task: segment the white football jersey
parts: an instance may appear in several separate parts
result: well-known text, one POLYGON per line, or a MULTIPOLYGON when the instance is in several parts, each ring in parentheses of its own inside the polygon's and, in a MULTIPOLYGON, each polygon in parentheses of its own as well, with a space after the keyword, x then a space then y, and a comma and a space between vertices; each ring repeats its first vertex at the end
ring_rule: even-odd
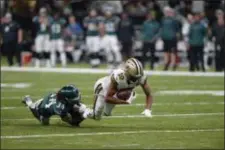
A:
POLYGON ((103 88, 103 92, 104 94, 102 95, 106 95, 111 81, 112 79, 113 78, 114 78, 117 84, 117 88, 118 90, 133 89, 137 86, 145 83, 147 78, 145 75, 140 78, 140 79, 135 82, 129 82, 127 79, 126 74, 125 76, 125 71, 121 69, 115 69, 109 76, 105 76, 105 77, 99 79, 96 83, 94 87, 95 90, 99 84, 101 84, 103 88))
POLYGON ((132 89, 139 85, 144 84, 146 80, 146 76, 142 76, 140 79, 135 82, 129 82, 125 74, 125 71, 121 69, 116 69, 116 71, 115 69, 111 75, 111 77, 113 77, 117 83, 117 89, 119 90, 128 89, 132 89))

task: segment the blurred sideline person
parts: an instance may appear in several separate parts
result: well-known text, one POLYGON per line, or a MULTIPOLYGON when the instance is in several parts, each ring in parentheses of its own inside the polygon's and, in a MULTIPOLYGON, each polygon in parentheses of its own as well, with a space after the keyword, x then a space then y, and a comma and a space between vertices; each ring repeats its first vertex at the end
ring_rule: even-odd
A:
POLYGON ((118 26, 118 38, 120 42, 122 47, 121 52, 123 59, 123 61, 125 61, 131 57, 132 57, 133 53, 132 55, 132 47, 133 43, 132 42, 134 34, 134 29, 132 21, 129 17, 127 13, 125 12, 124 11, 121 15, 121 19, 118 26))
POLYGON ((164 43, 164 58, 165 64, 164 68, 165 72, 169 67, 171 62, 171 64, 173 68, 173 70, 176 70, 177 66, 176 61, 177 51, 176 46, 177 48, 177 36, 179 33, 179 28, 178 21, 173 17, 175 17, 175 13, 173 9, 169 7, 165 7, 164 10, 164 15, 165 15, 161 22, 161 34, 160 34, 162 39, 164 43))
POLYGON ((142 60, 143 68, 145 68, 145 63, 148 62, 150 62, 150 69, 152 70, 154 69, 155 55, 155 44, 157 39, 158 39, 160 27, 159 23, 155 19, 155 17, 153 13, 151 12, 147 14, 146 19, 142 25, 142 29, 141 29, 143 44, 142 60), (150 52, 151 56, 150 61, 149 61, 149 57, 147 57, 147 53, 150 52))
POLYGON ((6 54, 9 67, 14 65, 13 58, 15 55, 17 60, 18 66, 21 66, 21 49, 20 49, 23 39, 23 32, 19 24, 18 24, 12 20, 12 16, 11 13, 6 13, 4 18, 4 22, 1 24, 0 28, 0 32, 2 36, 3 48, 3 49, 6 54))
POLYGON ((199 71, 199 63, 200 61, 202 71, 206 72, 205 71, 204 60, 204 50, 203 52, 204 44, 204 40, 207 34, 207 30, 205 26, 200 22, 200 15, 199 13, 195 13, 194 16, 194 21, 191 25, 190 27, 189 34, 188 38, 190 47, 190 66, 189 70, 191 71, 195 71, 195 70, 199 71))
POLYGON ((117 67, 122 61, 122 58, 120 50, 119 43, 117 36, 118 25, 120 20, 117 16, 114 16, 110 10, 106 10, 104 14, 105 16, 103 22, 105 26, 105 30, 107 35, 107 43, 109 43, 111 54, 113 54, 114 57, 113 62, 109 62, 113 67, 117 67))
POLYGON ((81 56, 81 51, 75 47, 79 46, 78 45, 78 41, 79 37, 83 37, 83 29, 82 29, 80 24, 78 23, 77 22, 75 16, 71 15, 70 14, 68 21, 69 19, 69 23, 66 28, 64 33, 65 47, 66 52, 68 57, 73 60, 71 61, 73 62, 77 62, 79 59, 80 54, 81 56))
POLYGON ((51 48, 50 46, 51 58, 51 66, 55 67, 56 63, 56 52, 57 50, 60 54, 60 58, 62 66, 63 67, 67 66, 66 65, 66 56, 64 48, 64 41, 62 37, 62 35, 65 23, 66 23, 66 20, 62 18, 60 18, 60 16, 59 12, 56 12, 54 15, 53 21, 50 26, 50 40, 51 48))
POLYGON ((113 67, 111 63, 109 63, 113 61, 113 55, 110 50, 110 46, 109 41, 107 38, 106 31, 105 32, 105 27, 104 23, 100 23, 99 26, 99 43, 100 51, 104 51, 106 60, 108 64, 108 68, 112 68, 113 67))
POLYGON ((40 67, 41 63, 41 60, 44 60, 45 62, 45 66, 47 67, 51 67, 50 56, 50 41, 49 37, 50 31, 50 26, 52 19, 50 16, 48 16, 46 8, 41 8, 39 12, 39 15, 34 17, 33 20, 33 21, 37 26, 37 34, 35 40, 35 67, 40 67))
POLYGON ((87 110, 86 105, 82 104, 81 99, 81 97, 79 89, 73 85, 67 85, 65 86, 64 86, 58 91, 54 93, 51 93, 40 99, 35 102, 34 103, 29 95, 25 96, 24 100, 21 102, 24 103, 26 107, 27 106, 37 120, 43 125, 49 125, 50 123, 50 118, 54 115, 58 115, 61 119, 63 121, 73 126, 79 126, 81 122, 85 119, 84 115, 88 109, 87 110))
POLYGON ((100 60, 98 58, 98 54, 100 49, 99 48, 99 36, 98 27, 100 20, 100 19, 97 15, 97 14, 96 10, 93 9, 89 11, 89 16, 85 17, 84 20, 83 24, 86 29, 86 45, 88 52, 89 57, 90 59, 90 63, 93 68, 98 67, 100 64, 100 60))
POLYGON ((183 23, 182 29, 182 33, 183 39, 185 43, 185 47, 187 50, 187 58, 190 64, 190 50, 188 44, 189 46, 188 41, 188 37, 190 29, 190 27, 193 22, 193 15, 192 14, 188 14, 187 16, 187 20, 183 23))
POLYGON ((87 117, 95 120, 100 120, 102 117, 102 115, 109 116, 111 115, 113 108, 117 105, 122 105, 131 104, 132 102, 136 97, 134 89, 138 86, 140 85, 142 88, 146 96, 146 103, 145 110, 141 113, 147 117, 152 117, 151 111, 152 103, 152 97, 150 87, 148 84, 146 75, 144 75, 142 64, 138 60, 134 58, 129 58, 121 68, 117 69, 116 69, 109 75, 101 78, 97 80, 94 86, 94 99, 93 110, 88 113, 87 112, 87 117), (120 99, 117 97, 117 93, 121 91, 130 91, 130 96, 128 99, 124 100, 120 99))
POLYGON ((217 22, 213 25, 212 30, 212 35, 214 39, 215 43, 215 47, 216 51, 215 56, 215 70, 218 71, 223 71, 225 68, 224 64, 225 52, 224 54, 225 48, 225 25, 224 16, 224 12, 220 10, 218 10, 216 16, 217 14, 217 22))

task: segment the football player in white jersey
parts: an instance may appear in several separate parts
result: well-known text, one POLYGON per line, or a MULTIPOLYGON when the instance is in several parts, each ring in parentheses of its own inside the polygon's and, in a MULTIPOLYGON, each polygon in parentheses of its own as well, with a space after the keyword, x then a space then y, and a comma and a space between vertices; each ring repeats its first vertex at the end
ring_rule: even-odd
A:
POLYGON ((125 62, 124 66, 119 69, 116 69, 108 76, 101 78, 95 83, 94 88, 94 95, 95 93, 93 111, 88 113, 87 115, 86 113, 87 117, 97 120, 100 120, 103 114, 106 116, 110 116, 113 109, 117 104, 131 104, 132 102, 135 98, 134 88, 140 85, 142 88, 146 96, 146 103, 145 110, 141 113, 148 117, 152 117, 151 112, 152 102, 152 97, 150 87, 147 82, 147 78, 144 74, 143 68, 141 62, 134 58, 130 58, 125 62), (126 90, 131 91, 130 97, 125 100, 119 99, 117 94, 121 91, 125 91, 126 90))

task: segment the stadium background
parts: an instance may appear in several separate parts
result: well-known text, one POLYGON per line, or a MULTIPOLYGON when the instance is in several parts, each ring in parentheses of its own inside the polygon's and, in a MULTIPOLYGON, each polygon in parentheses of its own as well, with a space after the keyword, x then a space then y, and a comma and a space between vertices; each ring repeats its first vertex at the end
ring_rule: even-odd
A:
MULTIPOLYGON (((197 12, 201 14, 201 18, 203 23, 207 26, 208 31, 211 31, 213 24, 217 21, 216 14, 217 10, 224 10, 224 0, 209 1, 195 1, 187 0, 181 1, 171 0, 167 1, 145 0, 136 0, 128 1, 124 0, 120 1, 99 1, 95 0, 91 1, 85 0, 48 0, 50 1, 42 0, 35 1, 12 0, 9 1, 3 0, 1 2, 1 19, 4 23, 4 14, 7 12, 11 12, 13 16, 13 20, 20 24, 24 32, 24 36, 22 44, 22 51, 26 51, 30 52, 34 51, 34 41, 36 34, 35 26, 32 20, 34 16, 38 15, 39 10, 43 7, 47 8, 48 14, 53 15, 57 11, 61 12, 62 16, 66 19, 68 24, 68 16, 71 14, 75 16, 77 21, 81 26, 84 31, 82 36, 77 43, 81 43, 74 46, 77 51, 81 51, 81 56, 79 53, 74 55, 80 55, 73 59, 68 53, 67 59, 73 64, 82 63, 88 64, 88 58, 85 54, 87 50, 84 43, 85 37, 85 29, 83 26, 83 19, 88 15, 88 11, 92 8, 96 9, 101 16, 103 13, 106 9, 112 10, 114 14, 120 17, 123 12, 127 12, 132 20, 133 26, 134 24, 135 33, 133 38, 132 55, 138 58, 141 58, 143 49, 141 38, 140 30, 141 26, 145 20, 147 12, 154 12, 157 20, 160 21, 163 16, 163 9, 165 6, 169 6, 175 10, 177 20, 179 20, 182 27, 184 27, 187 23, 187 18, 189 14, 197 12)), ((206 69, 215 70, 215 64, 216 60, 215 51, 215 43, 210 39, 206 36, 204 51, 204 61, 206 69)), ((185 44, 183 39, 180 39, 181 44, 178 48, 178 57, 177 62, 179 62, 179 66, 189 66, 188 59, 188 50, 185 44)), ((163 65, 163 57, 162 48, 156 48, 156 57, 157 64, 163 65)), ((2 42, 1 46, 3 57, 6 51, 2 47, 3 43, 2 42)), ((102 54, 101 57, 104 63, 104 54, 102 54)), ((146 54, 149 56, 149 53, 146 54)), ((24 61, 24 58, 21 60, 24 61)))
MULTIPOLYGON (((154 71, 145 71, 149 75, 148 82, 151 87, 153 96, 152 118, 147 118, 140 114, 144 110, 145 100, 144 95, 139 87, 135 90, 137 94, 137 98, 131 105, 121 106, 116 106, 112 113, 112 116, 106 117, 97 122, 89 119, 83 121, 80 128, 74 128, 63 122, 57 117, 52 118, 49 126, 41 126, 40 124, 24 106, 21 101, 25 95, 29 95, 36 101, 51 92, 55 92, 63 86, 67 84, 75 84, 81 92, 82 100, 88 107, 92 107, 93 103, 93 87, 96 80, 108 74, 107 66, 103 63, 99 69, 91 69, 87 59, 84 55, 79 62, 69 63, 66 68, 61 68, 59 63, 56 68, 34 68, 32 63, 24 65, 29 67, 8 67, 4 52, 1 50, 1 149, 224 149, 224 72, 214 72, 215 68, 215 50, 206 48, 205 56, 210 57, 207 72, 187 72, 188 68, 187 51, 182 50, 179 53, 183 67, 179 67, 177 72, 169 72, 162 71, 163 55, 161 51, 158 51, 159 65, 154 71)), ((102 8, 99 6, 110 7, 116 7, 112 10, 117 10, 116 15, 120 16, 121 12, 127 9, 134 21, 137 32, 135 38, 138 38, 138 31, 145 18, 143 12, 145 12, 145 7, 153 7, 159 21, 163 15, 162 11, 163 7, 169 5, 177 11, 185 19, 191 11, 204 12, 204 16, 203 22, 208 23, 208 30, 216 20, 216 13, 218 9, 224 10, 224 1, 193 1, 187 0, 183 1, 175 0, 168 1, 140 0, 115 1, 111 2, 107 1, 81 0, 39 0, 35 1, 15 0, 0 0, 1 20, 4 22, 4 16, 5 12, 10 11, 13 15, 13 19, 17 21, 22 27, 24 31, 23 51, 31 53, 32 50, 35 34, 32 24, 32 18, 37 15, 41 7, 47 7, 50 14, 57 9, 61 10, 66 13, 72 12, 82 26, 82 19, 88 14, 88 10, 93 7, 102 8), (138 1, 143 4, 136 9, 138 1)), ((140 40, 135 40, 134 48, 136 57, 140 55, 142 50, 140 40)))

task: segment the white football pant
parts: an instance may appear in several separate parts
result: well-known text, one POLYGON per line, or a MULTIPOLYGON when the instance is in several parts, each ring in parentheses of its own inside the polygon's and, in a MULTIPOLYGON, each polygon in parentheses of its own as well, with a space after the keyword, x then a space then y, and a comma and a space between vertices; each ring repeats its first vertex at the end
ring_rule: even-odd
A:
MULTIPOLYGON (((96 82, 94 86, 95 96, 93 108, 93 116, 92 118, 96 120, 100 120, 101 119, 103 114, 106 116, 110 116, 112 111, 115 106, 115 104, 111 104, 106 102, 105 98, 106 92, 107 94, 108 88, 107 84, 103 83, 105 80, 103 77, 96 82)), ((134 92, 132 92, 130 98, 128 100, 132 102, 136 98, 134 92)), ((116 95, 113 96, 116 98, 116 95)))
POLYGON ((56 53, 57 49, 60 54, 60 58, 62 66, 65 67, 66 65, 66 55, 64 49, 64 41, 62 39, 59 39, 55 40, 51 40, 51 62, 52 66, 55 66, 56 64, 56 53))
POLYGON ((120 63, 122 61, 122 57, 121 54, 118 40, 116 35, 107 35, 107 40, 105 41, 109 44, 109 48, 114 55, 115 57, 115 61, 116 63, 120 63))
MULTIPOLYGON (((39 53, 45 52, 49 52, 50 46, 49 35, 47 34, 39 34, 35 39, 35 52, 41 54, 39 53)), ((35 61, 35 65, 36 67, 40 67, 40 59, 36 59, 35 61)), ((46 67, 50 67, 50 60, 46 60, 46 67)))
POLYGON ((92 53, 99 52, 100 48, 99 50, 99 37, 97 36, 87 36, 86 39, 86 45, 89 53, 92 53))

